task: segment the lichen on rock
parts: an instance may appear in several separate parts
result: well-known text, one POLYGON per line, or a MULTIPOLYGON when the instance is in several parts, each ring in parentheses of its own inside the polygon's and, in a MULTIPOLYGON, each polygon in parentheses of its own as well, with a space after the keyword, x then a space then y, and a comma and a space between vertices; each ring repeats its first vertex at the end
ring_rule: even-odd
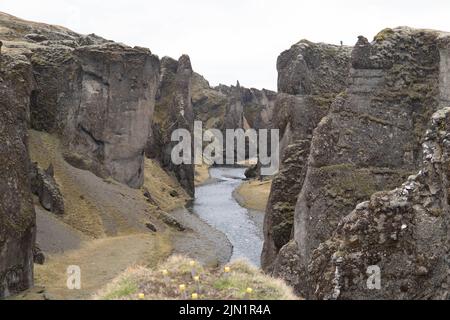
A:
POLYGON ((308 268, 310 279, 312 297, 319 299, 447 299, 449 295, 448 288, 449 281, 448 252, 449 239, 448 232, 449 219, 448 194, 448 180, 450 113, 450 108, 444 108, 433 115, 431 125, 425 136, 423 146, 423 164, 419 173, 411 177, 400 187, 391 191, 385 191, 374 194, 369 201, 359 204, 356 209, 341 221, 334 235, 327 241, 319 245, 318 249, 313 252, 308 268), (368 270, 371 266, 377 266, 380 270, 381 288, 371 290, 367 283, 369 277, 368 270), (339 286, 339 294, 334 294, 335 285, 339 286))

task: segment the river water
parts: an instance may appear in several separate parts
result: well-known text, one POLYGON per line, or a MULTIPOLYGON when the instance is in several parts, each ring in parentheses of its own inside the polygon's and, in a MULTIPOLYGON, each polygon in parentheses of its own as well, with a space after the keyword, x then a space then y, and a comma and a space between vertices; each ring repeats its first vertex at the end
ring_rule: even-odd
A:
POLYGON ((263 242, 263 237, 261 225, 261 220, 263 217, 263 213, 249 210, 240 206, 233 196, 233 191, 243 182, 245 169, 239 168, 210 168, 210 175, 214 182, 201 186, 196 188, 196 198, 193 204, 193 212, 210 225, 225 234, 233 247, 233 251, 231 260, 241 259, 245 259, 254 265, 260 267, 260 258, 263 242))

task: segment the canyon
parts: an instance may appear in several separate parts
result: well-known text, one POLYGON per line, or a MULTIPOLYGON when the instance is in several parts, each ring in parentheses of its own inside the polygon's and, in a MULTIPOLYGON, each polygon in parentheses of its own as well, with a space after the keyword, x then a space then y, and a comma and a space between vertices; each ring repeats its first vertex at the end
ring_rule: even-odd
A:
MULTIPOLYGON (((204 77, 194 71, 190 57, 183 54, 178 60, 168 57, 160 58, 148 49, 114 42, 93 34, 81 35, 62 27, 26 21, 0 12, 0 298, 16 295, 32 287, 35 279, 42 281, 52 276, 51 267, 59 268, 60 252, 69 261, 77 256, 97 256, 106 262, 111 257, 92 250, 114 243, 122 255, 136 260, 144 257, 154 265, 176 251, 187 251, 206 264, 223 265, 234 253, 228 238, 212 225, 211 209, 201 201, 213 197, 217 184, 196 184, 197 167, 192 163, 175 165, 170 158, 175 143, 170 136, 175 129, 185 129, 194 135, 194 121, 202 121, 204 129, 272 129, 280 132, 280 167, 277 174, 269 178, 260 176, 259 164, 247 170, 246 175, 271 185, 261 229, 263 244, 254 225, 245 225, 255 243, 245 246, 234 245, 237 252, 252 250, 247 256, 257 260, 261 249, 261 268, 267 275, 282 279, 291 286, 297 295, 306 299, 449 299, 449 265, 448 148, 450 101, 450 33, 404 27, 383 30, 371 41, 360 35, 353 47, 300 41, 279 55, 277 63, 278 92, 245 88, 239 84, 212 87, 204 77), (374 266, 381 270, 382 287, 375 291, 367 287, 367 269, 374 266), (197 208, 206 207, 199 216, 184 210, 196 197, 196 189, 201 192, 197 208), (46 268, 40 252, 50 257, 46 268)), ((236 213, 243 215, 239 207, 216 227, 228 230, 236 213)), ((227 181, 226 171, 213 167, 209 179, 227 181)), ((226 208, 221 208, 221 219, 226 218, 226 208)), ((229 183, 234 189, 241 181, 229 183)), ((126 267, 125 257, 118 265, 126 267)))

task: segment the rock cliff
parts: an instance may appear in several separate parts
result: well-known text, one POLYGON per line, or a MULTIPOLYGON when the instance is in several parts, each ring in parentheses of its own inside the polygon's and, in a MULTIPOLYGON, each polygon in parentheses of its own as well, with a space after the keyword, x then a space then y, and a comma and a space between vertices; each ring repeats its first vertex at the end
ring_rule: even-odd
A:
MULTIPOLYGON (((299 292, 306 297, 331 298, 333 293, 324 289, 324 283, 339 283, 332 288, 337 290, 352 285, 347 282, 357 279, 337 275, 341 269, 335 269, 337 278, 318 279, 318 253, 308 272, 308 265, 316 248, 327 248, 329 238, 333 235, 340 224, 344 225, 347 220, 357 219, 354 232, 360 227, 364 230, 371 223, 363 218, 345 218, 360 202, 368 201, 375 192, 390 190, 400 185, 410 175, 418 171, 421 164, 423 152, 421 143, 432 114, 442 107, 442 99, 448 92, 445 82, 447 71, 447 51, 442 50, 440 34, 433 31, 399 28, 382 30, 371 43, 361 36, 352 52, 349 86, 333 103, 327 116, 321 120, 313 135, 305 176, 297 201, 294 218, 294 240, 283 248, 277 258, 275 273, 288 278, 299 292)), ((365 213, 368 220, 375 219, 369 209, 362 205, 351 217, 365 213)), ((369 240, 359 233, 360 237, 345 238, 358 247, 358 240, 365 245, 369 240)), ((378 250, 365 247, 352 257, 357 258, 378 250)), ((355 291, 351 292, 356 294, 341 295, 347 298, 364 298, 355 291)), ((389 290, 378 293, 381 298, 389 298, 389 290)), ((333 259, 341 262, 338 245, 333 259)), ((381 245, 387 247, 394 230, 381 245)), ((374 206, 378 196, 373 196, 370 208, 374 206)), ((419 288, 411 290, 420 298, 419 288)), ((357 272, 355 267, 345 272, 357 272)), ((415 245, 422 246, 420 238, 415 245)), ((353 244, 343 243, 344 248, 353 244)), ((339 226, 338 235, 343 233, 339 226)), ((376 265, 376 259, 370 260, 376 265)))
POLYGON ((147 157, 158 159, 166 170, 174 173, 178 180, 188 193, 193 196, 195 192, 194 181, 194 173, 193 154, 191 154, 192 164, 187 164, 175 165, 171 159, 171 153, 173 148, 178 142, 171 142, 172 132, 177 129, 187 129, 191 134, 191 153, 193 149, 194 112, 191 100, 192 98, 192 82, 193 72, 190 59, 187 55, 182 55, 178 61, 168 57, 161 58, 161 76, 158 91, 156 98, 156 104, 154 116, 152 120, 152 130, 149 135, 146 149, 147 157))
POLYGON ((30 95, 34 85, 31 66, 26 56, 9 52, 3 48, 0 54, 0 299, 28 288, 33 285, 33 250, 35 238, 35 215, 31 193, 29 173, 30 162, 27 147, 27 132, 29 116, 29 107, 30 95))
POLYGON ((73 53, 77 71, 76 80, 68 85, 71 89, 66 96, 69 105, 66 109, 63 102, 62 107, 67 110, 67 122, 63 135, 67 148, 66 159, 75 166, 90 170, 100 176, 105 177, 111 176, 116 180, 136 189, 142 186, 144 177, 144 150, 150 130, 150 121, 154 106, 154 98, 157 88, 159 72, 159 60, 146 49, 136 48, 131 48, 116 44, 105 44, 98 46, 87 46, 76 49, 73 53))
MULTIPOLYGON (((159 59, 147 49, 137 47, 133 48, 106 40, 95 35, 80 35, 65 28, 26 21, 0 12, 0 67, 1 159, 0 244, 0 298, 28 288, 33 284, 33 251, 35 244, 35 215, 31 193, 35 193, 43 207, 58 214, 64 214, 64 201, 52 173, 51 166, 47 172, 30 163, 27 145, 27 130, 31 128, 56 135, 63 144, 62 151, 66 160, 76 167, 88 170, 103 178, 112 178, 133 188, 140 188, 144 179, 144 149, 148 139, 156 92, 158 87, 160 67, 159 59)), ((74 206, 70 203, 71 213, 74 206)))
POLYGON ((102 177, 110 177, 133 188, 139 188, 143 182, 144 149, 150 129, 150 124, 159 77, 159 59, 147 49, 137 47, 133 48, 106 40, 94 35, 83 36, 63 28, 25 21, 3 14, 1 15, 2 37, 6 40, 3 45, 10 50, 23 52, 31 62, 36 83, 30 99, 31 125, 33 129, 60 134, 66 147, 65 158, 74 166, 89 170, 102 177))
MULTIPOLYGON (((428 128, 422 139, 423 143, 420 153, 418 173, 409 177, 405 183, 396 189, 373 194, 368 201, 360 203, 349 215, 342 219, 332 237, 313 252, 308 269, 311 279, 311 294, 313 298, 342 299, 449 299, 449 268, 448 264, 449 250, 448 228, 449 224, 448 190, 448 152, 449 123, 448 77, 450 70, 448 63, 450 35, 423 30, 397 29, 383 32, 381 42, 388 42, 397 39, 404 42, 410 35, 420 47, 407 51, 417 53, 423 65, 411 65, 416 72, 424 71, 419 67, 429 66, 424 69, 431 72, 421 81, 428 82, 420 97, 427 100, 427 107, 438 109, 429 122, 428 128), (368 291, 370 271, 368 271, 373 265, 377 268, 382 286, 368 291)), ((417 142, 417 136, 411 135, 412 140, 417 142)), ((367 43, 362 49, 367 50, 367 43)), ((411 89, 417 87, 412 83, 411 89)))
POLYGON ((446 107, 433 115, 431 126, 424 139, 423 150, 423 164, 418 174, 411 176, 400 188, 374 194, 369 201, 358 204, 355 210, 342 219, 333 237, 319 246, 313 253, 308 269, 312 286, 311 297, 319 299, 449 299, 449 223, 450 219, 448 199, 449 181, 449 154, 450 108, 446 107), (375 268, 381 287, 369 287, 377 283, 369 278, 373 274, 370 268, 375 268))
MULTIPOLYGON (((37 196, 36 204, 58 215, 61 222, 70 211, 69 221, 87 235, 102 237, 105 229, 110 236, 125 233, 134 226, 157 233, 167 223, 179 231, 187 229, 172 216, 160 213, 159 218, 151 217, 147 204, 160 211, 161 200, 183 193, 183 202, 194 193, 194 164, 175 165, 171 160, 173 130, 181 128, 193 133, 195 120, 202 120, 206 129, 280 129, 281 167, 273 181, 264 224, 263 268, 274 276, 284 278, 303 297, 311 299, 449 299, 449 239, 450 67, 450 35, 441 32, 404 27, 383 30, 370 42, 360 35, 354 48, 300 41, 278 57, 278 92, 245 88, 239 85, 211 87, 203 77, 193 71, 189 57, 185 55, 176 60, 164 56, 161 60, 147 49, 113 42, 94 35, 80 35, 64 28, 25 21, 0 12, 0 299, 33 286, 33 258, 44 263, 43 254, 35 245, 36 220, 32 194, 37 196), (145 168, 157 171, 159 164, 144 157, 156 159, 164 170, 176 177, 179 182, 166 184, 159 191, 163 197, 156 202, 151 191, 153 184, 162 182, 150 175, 144 176, 145 168), (30 161, 27 132, 36 134, 35 154, 44 150, 53 153, 46 171, 30 161), (84 184, 91 195, 87 197, 71 184, 84 184), (95 192, 107 184, 111 184, 108 193, 95 192), (59 175, 54 175, 52 161, 56 161, 59 175), (74 190, 76 195, 67 200, 67 194, 74 190), (112 204, 104 207, 99 204, 110 200, 112 204)), ((248 175, 258 176, 257 166, 248 171, 248 175)))
MULTIPOLYGON (((273 112, 277 93, 269 90, 264 89, 260 90, 252 88, 251 89, 243 87, 237 82, 236 86, 232 86, 220 85, 214 88, 201 76, 195 73, 193 81, 193 103, 195 116, 195 120, 202 121, 204 129, 217 129, 222 131, 225 140, 225 129, 242 129, 246 130, 251 129, 268 129, 272 128, 273 112)), ((257 141, 251 141, 246 138, 246 152, 240 156, 248 158, 249 144, 257 146, 257 141)), ((224 145, 223 150, 226 150, 226 142, 224 139, 224 145)))
POLYGON ((264 89, 260 90, 252 88, 251 89, 243 87, 237 82, 236 86, 232 86, 220 85, 216 87, 210 87, 209 83, 200 75, 195 74, 193 80, 193 99, 194 111, 196 120, 202 121, 205 128, 215 128, 220 130, 229 129, 247 129, 251 128, 256 129, 267 129, 271 128, 275 100, 278 93, 264 89))
POLYGON ((313 131, 321 120, 327 113, 334 97, 345 89, 350 63, 351 48, 324 44, 317 44, 302 40, 280 55, 277 61, 279 94, 275 102, 272 123, 272 128, 279 129, 281 138, 280 147, 280 171, 273 181, 265 218, 264 231, 265 239, 262 257, 262 267, 267 270, 272 270, 273 264, 280 249, 292 239, 295 206, 306 172, 306 167, 313 131))

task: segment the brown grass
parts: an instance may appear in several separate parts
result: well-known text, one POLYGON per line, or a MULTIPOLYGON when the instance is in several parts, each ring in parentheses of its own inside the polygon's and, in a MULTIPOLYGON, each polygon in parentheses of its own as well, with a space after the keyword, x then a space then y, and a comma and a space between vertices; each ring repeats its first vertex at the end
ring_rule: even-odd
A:
POLYGON ((52 163, 55 171, 55 179, 59 186, 64 199, 65 213, 61 219, 66 223, 87 235, 97 238, 105 236, 103 225, 99 209, 89 199, 89 195, 86 195, 83 187, 79 185, 67 169, 68 164, 66 163, 61 155, 61 148, 59 140, 56 136, 41 132, 29 130, 29 150, 32 161, 38 162, 39 166, 45 169, 52 163))
POLYGON ((169 212, 173 210, 184 206, 190 197, 177 181, 175 177, 168 174, 161 168, 157 161, 149 159, 145 159, 145 176, 143 189, 144 187, 150 192, 158 207, 164 211, 169 212), (173 191, 176 191, 176 197, 172 196, 171 193, 174 194, 173 191))
POLYGON ((234 194, 236 199, 239 203, 243 207, 260 211, 265 211, 270 193, 272 181, 266 181, 250 180, 243 183, 237 188, 234 194))
POLYGON ((129 188, 110 179, 101 179, 88 172, 74 168, 65 162, 61 154, 61 145, 57 136, 35 131, 29 131, 29 147, 32 160, 38 163, 40 167, 47 168, 51 162, 54 167, 56 180, 64 198, 65 214, 56 218, 87 236, 79 249, 61 254, 47 255, 47 261, 43 266, 37 265, 35 269, 35 281, 37 286, 43 286, 50 297, 60 299, 74 299, 87 298, 110 282, 127 268, 136 264, 154 266, 172 253, 172 232, 163 222, 158 220, 158 208, 169 211, 184 205, 188 197, 175 178, 170 176, 153 160, 146 160, 145 184, 157 204, 152 205, 146 201, 142 191, 129 188), (69 265, 77 265, 81 267, 82 277, 82 290, 68 290, 65 283, 67 277, 66 270, 69 265), (152 233, 144 227, 146 222, 152 222, 158 229, 158 233, 152 233), (177 191, 178 196, 173 197, 169 194, 177 191))
POLYGON ((46 294, 53 299, 88 299, 97 291, 111 281, 130 266, 140 264, 154 267, 160 262, 166 259, 171 252, 170 237, 168 233, 160 233, 156 234, 141 234, 121 237, 117 237, 100 239, 84 243, 80 249, 62 254, 50 256, 44 265, 35 265, 35 280, 36 286, 42 286, 46 288, 46 294), (66 285, 67 277, 66 269, 71 265, 76 265, 80 267, 81 271, 81 290, 69 290, 66 285))

